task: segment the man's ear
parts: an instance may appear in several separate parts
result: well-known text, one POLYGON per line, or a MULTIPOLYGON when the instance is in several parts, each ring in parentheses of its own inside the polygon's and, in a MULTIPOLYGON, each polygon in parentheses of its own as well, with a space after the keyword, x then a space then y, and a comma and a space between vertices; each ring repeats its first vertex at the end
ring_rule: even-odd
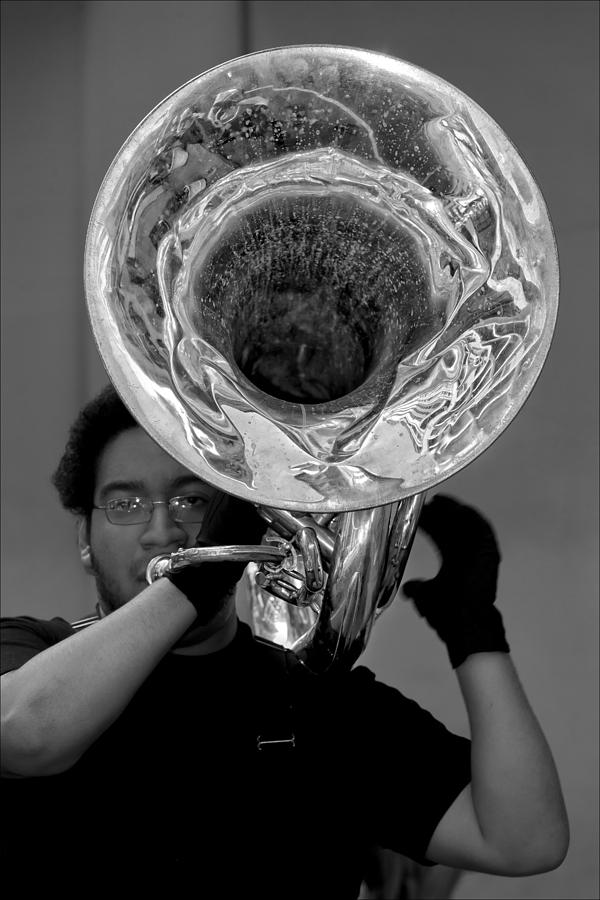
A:
POLYGON ((89 523, 87 517, 81 516, 78 521, 78 544, 82 565, 87 573, 93 575, 94 571, 89 540, 89 523))

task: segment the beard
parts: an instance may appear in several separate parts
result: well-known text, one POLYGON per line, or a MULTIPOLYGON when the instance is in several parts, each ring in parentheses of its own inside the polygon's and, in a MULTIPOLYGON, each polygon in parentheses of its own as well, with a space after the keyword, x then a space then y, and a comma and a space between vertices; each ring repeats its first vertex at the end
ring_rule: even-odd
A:
POLYGON ((96 590, 102 610, 107 614, 114 611, 122 606, 135 595, 129 596, 123 596, 123 591, 118 582, 110 572, 106 571, 98 561, 93 552, 90 552, 90 560, 92 573, 96 584, 96 590))

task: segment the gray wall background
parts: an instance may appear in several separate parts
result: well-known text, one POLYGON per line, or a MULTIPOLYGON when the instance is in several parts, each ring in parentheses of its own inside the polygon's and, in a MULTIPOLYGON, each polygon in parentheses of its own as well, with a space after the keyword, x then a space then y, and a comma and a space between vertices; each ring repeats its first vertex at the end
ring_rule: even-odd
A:
MULTIPOLYGON (((457 898, 598 898, 597 872, 597 250, 597 2, 563 2, 263 2, 73 2, 61 2, 6 2, 2 4, 2 558, 3 614, 80 616, 92 606, 92 586, 79 569, 73 524, 59 508, 49 483, 74 413, 106 380, 87 325, 82 284, 83 243, 93 198, 118 147, 146 113, 167 94, 203 70, 246 51, 293 43, 337 43, 388 52, 437 73, 470 95, 499 123, 520 151, 543 191, 555 228, 561 264, 561 307, 553 345, 542 375, 521 413, 496 443, 472 465, 445 484, 444 490, 480 507, 494 522, 504 554, 498 598, 518 669, 556 757, 570 813, 573 841, 567 861, 556 872, 524 879, 465 874, 455 893, 457 898)), ((400 599, 377 625, 364 659, 381 678, 413 696, 453 728, 466 734, 466 716, 442 646, 400 599)), ((407 575, 426 575, 435 568, 430 550, 417 539, 407 575)))

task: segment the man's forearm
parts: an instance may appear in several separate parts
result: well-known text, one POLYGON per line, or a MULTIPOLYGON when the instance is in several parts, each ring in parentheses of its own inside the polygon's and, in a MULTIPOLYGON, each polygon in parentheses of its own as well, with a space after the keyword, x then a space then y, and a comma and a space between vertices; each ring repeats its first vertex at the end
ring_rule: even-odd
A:
POLYGON ((558 776, 548 744, 526 698, 510 656, 504 653, 474 653, 456 671, 468 711, 472 741, 472 782, 471 787, 474 809, 484 840, 503 851, 508 858, 538 853, 554 858, 567 850, 568 840, 568 823, 558 776))
POLYGON ((157 664, 195 619, 194 609, 181 592, 165 579, 161 579, 124 606, 92 626, 53 646, 34 657, 17 670, 2 676, 2 766, 10 775, 46 775, 67 769, 116 719, 157 664))

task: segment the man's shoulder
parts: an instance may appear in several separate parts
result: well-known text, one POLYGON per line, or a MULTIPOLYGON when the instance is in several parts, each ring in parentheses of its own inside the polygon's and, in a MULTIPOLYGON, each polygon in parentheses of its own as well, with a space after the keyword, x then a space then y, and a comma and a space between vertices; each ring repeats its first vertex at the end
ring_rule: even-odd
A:
POLYGON ((357 664, 349 669, 335 669, 323 674, 314 674, 302 661, 301 655, 252 632, 248 625, 240 629, 244 642, 250 642, 258 659, 262 660, 267 676, 273 675, 279 683, 287 673, 298 696, 310 701, 336 706, 341 712, 360 709, 367 717, 375 719, 394 716, 396 721, 431 725, 435 720, 430 713, 396 687, 379 680, 376 674, 365 664, 357 664))
MULTIPOLYGON (((354 696, 363 692, 369 694, 381 687, 388 687, 376 681, 376 675, 367 667, 362 665, 346 670, 335 670, 316 675, 303 660, 300 654, 262 637, 254 635, 252 642, 259 657, 276 669, 291 676, 294 683, 319 694, 339 693, 354 696)), ((394 689, 390 689, 395 695, 400 694, 394 689)))
POLYGON ((3 635, 10 634, 14 634, 18 632, 39 634, 51 637, 62 637, 73 633, 73 627, 68 621, 61 617, 54 617, 50 619, 43 619, 31 616, 24 615, 11 617, 6 616, 0 617, 0 628, 3 635))
POLYGON ((2 673, 18 668, 35 655, 40 652, 70 636, 75 632, 72 625, 61 617, 54 617, 50 619, 41 619, 30 616, 0 617, 0 641, 2 648, 2 673))
POLYGON ((252 635, 252 645, 254 653, 263 663, 273 669, 278 670, 282 674, 289 674, 302 668, 300 661, 292 651, 278 644, 258 635, 252 635))
POLYGON ((251 638, 254 646, 260 657, 279 667, 281 671, 291 673, 306 683, 311 683, 320 689, 330 688, 334 690, 364 690, 377 689, 378 682, 374 673, 364 665, 356 666, 350 669, 337 669, 317 675, 303 660, 301 655, 264 637, 253 634, 251 638))

